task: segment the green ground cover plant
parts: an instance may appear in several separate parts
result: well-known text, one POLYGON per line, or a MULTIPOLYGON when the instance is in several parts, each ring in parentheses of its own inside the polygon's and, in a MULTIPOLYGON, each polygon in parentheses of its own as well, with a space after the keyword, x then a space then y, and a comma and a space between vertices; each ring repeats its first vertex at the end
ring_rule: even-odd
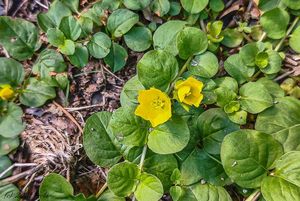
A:
MULTIPOLYGON (((40 201, 124 201, 128 199, 142 201, 157 201, 167 194, 175 201, 235 201, 233 194, 237 194, 247 201, 263 200, 270 201, 300 201, 300 109, 298 77, 288 78, 281 83, 277 83, 277 77, 283 73, 283 64, 287 51, 292 51, 296 54, 300 54, 300 0, 260 1, 258 5, 262 15, 254 25, 240 20, 234 28, 227 27, 217 17, 226 8, 223 0, 183 0, 179 1, 159 0, 105 0, 93 3, 90 8, 79 10, 79 0, 53 0, 49 11, 38 15, 38 27, 28 21, 0 16, 0 43, 12 58, 0 58, 0 151, 1 161, 0 170, 5 170, 11 163, 6 155, 19 145, 18 135, 24 130, 21 105, 37 108, 56 96, 56 89, 61 88, 67 95, 69 88, 67 62, 79 68, 85 67, 90 59, 102 59, 114 73, 124 68, 129 50, 145 53, 136 65, 137 74, 124 85, 120 97, 121 107, 113 112, 97 112, 87 119, 83 134, 83 144, 86 154, 93 163, 108 170, 106 182, 96 195, 88 196, 75 193, 71 184, 62 176, 52 173, 45 177, 39 189, 40 201), (36 57, 30 75, 26 76, 21 62, 36 57), (150 13, 151 18, 158 17, 164 22, 160 24, 153 20, 147 21, 140 16, 142 12, 150 13), (47 37, 46 45, 39 40, 39 31, 47 37), (220 65, 220 54, 225 55, 224 64, 220 65), (232 53, 230 49, 239 49, 232 53)), ((17 191, 15 186, 8 184, 0 188, 0 196, 9 190, 17 191)))

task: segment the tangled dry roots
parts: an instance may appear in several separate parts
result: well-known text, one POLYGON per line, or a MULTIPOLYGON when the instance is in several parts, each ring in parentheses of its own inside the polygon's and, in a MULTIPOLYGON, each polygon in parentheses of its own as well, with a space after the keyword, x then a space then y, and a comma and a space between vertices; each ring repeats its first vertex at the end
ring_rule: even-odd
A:
POLYGON ((49 172, 57 172, 69 178, 70 176, 70 171, 75 165, 77 161, 77 157, 80 155, 79 151, 82 146, 79 141, 81 135, 74 124, 67 118, 63 114, 55 105, 51 104, 41 109, 29 109, 25 112, 34 114, 25 118, 26 120, 27 126, 25 130, 21 135, 22 147, 27 150, 25 153, 23 149, 20 153, 24 155, 20 158, 26 159, 32 163, 36 163, 38 166, 42 166, 39 175, 48 173, 49 172))

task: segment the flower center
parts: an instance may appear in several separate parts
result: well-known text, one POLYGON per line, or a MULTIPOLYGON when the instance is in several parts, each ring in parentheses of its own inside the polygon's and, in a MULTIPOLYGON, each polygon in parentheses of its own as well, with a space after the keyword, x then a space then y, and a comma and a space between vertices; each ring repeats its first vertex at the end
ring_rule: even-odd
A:
POLYGON ((187 86, 182 86, 184 87, 179 88, 178 93, 179 100, 182 102, 185 98, 191 95, 191 87, 187 86))
POLYGON ((165 103, 165 101, 161 99, 159 98, 161 97, 157 97, 157 98, 153 100, 151 104, 153 108, 157 109, 162 108, 164 107, 165 103))

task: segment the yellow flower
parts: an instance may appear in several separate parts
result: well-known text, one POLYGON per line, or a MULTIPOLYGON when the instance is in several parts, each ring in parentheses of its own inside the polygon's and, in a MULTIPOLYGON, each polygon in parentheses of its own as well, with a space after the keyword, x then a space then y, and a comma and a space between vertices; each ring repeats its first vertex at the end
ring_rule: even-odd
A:
POLYGON ((188 79, 184 81, 182 80, 177 81, 175 85, 174 96, 175 99, 182 103, 182 106, 187 110, 189 110, 189 106, 195 105, 193 106, 198 107, 203 99, 203 94, 201 93, 203 88, 203 83, 193 77, 189 77, 188 79))
POLYGON ((1 86, 0 87, 0 98, 4 100, 8 100, 12 98, 14 96, 14 92, 10 85, 3 85, 1 86))
POLYGON ((153 88, 152 88, 148 90, 143 90, 139 91, 138 100, 139 104, 135 111, 135 115, 139 116, 146 120, 147 120, 151 121, 152 127, 155 127, 167 121, 171 118, 171 101, 167 94, 157 89, 153 88))

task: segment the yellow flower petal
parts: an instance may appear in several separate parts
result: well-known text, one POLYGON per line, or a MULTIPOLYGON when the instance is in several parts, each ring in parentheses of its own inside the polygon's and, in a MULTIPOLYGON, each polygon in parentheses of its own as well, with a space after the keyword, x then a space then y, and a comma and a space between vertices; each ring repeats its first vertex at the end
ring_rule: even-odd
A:
POLYGON ((169 119, 171 118, 171 101, 169 97, 163 92, 157 89, 153 88, 152 88, 148 90, 141 90, 139 93, 138 100, 139 104, 135 111, 136 115, 141 117, 146 120, 150 121, 152 125, 152 127, 156 127, 156 126, 165 122, 169 119))
POLYGON ((176 82, 175 86, 174 97, 176 99, 180 102, 184 104, 186 104, 185 107, 186 109, 187 105, 193 106, 192 105, 196 106, 194 107, 199 107, 201 102, 203 99, 203 94, 201 94, 203 87, 204 86, 202 82, 198 80, 193 77, 189 77, 187 80, 183 81, 181 80, 176 82))
POLYGON ((14 92, 10 85, 3 85, 0 90, 0 98, 4 100, 8 100, 12 98, 14 96, 14 92))
POLYGON ((191 87, 189 86, 182 86, 184 87, 180 87, 178 90, 178 97, 181 102, 183 102, 183 100, 184 100, 186 96, 190 95, 191 91, 191 87))

